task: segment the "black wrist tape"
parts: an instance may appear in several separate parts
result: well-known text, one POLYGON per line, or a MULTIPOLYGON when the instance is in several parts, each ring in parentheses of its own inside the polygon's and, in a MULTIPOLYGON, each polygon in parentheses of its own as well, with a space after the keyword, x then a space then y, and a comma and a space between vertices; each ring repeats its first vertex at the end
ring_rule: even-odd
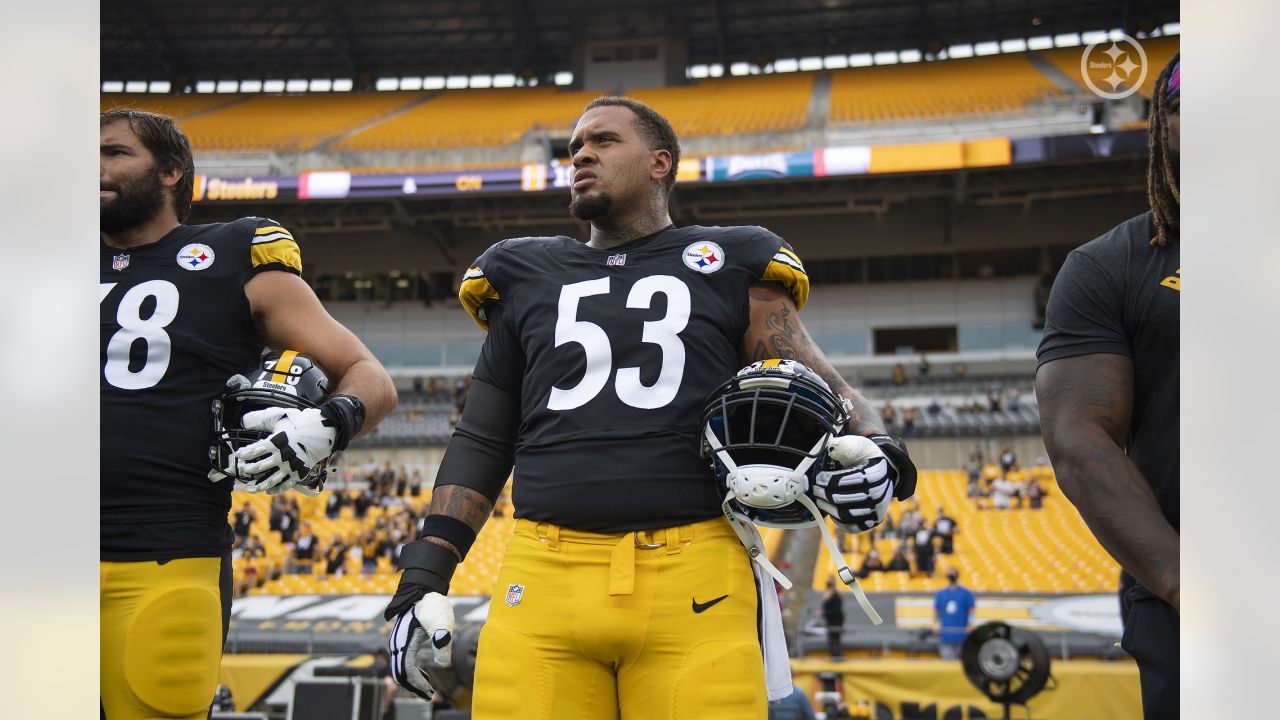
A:
POLYGON ((356 396, 345 394, 334 394, 327 399, 320 406, 321 413, 325 419, 332 423, 336 430, 336 435, 334 448, 335 452, 345 450, 351 441, 359 432, 363 425, 365 418, 365 410, 363 402, 356 396))
POLYGON ((424 539, 429 536, 437 537, 453 545, 457 550, 460 557, 465 559, 478 534, 467 524, 450 516, 438 514, 433 514, 426 517, 423 522, 423 527, 419 535, 419 539, 424 539))
POLYGON ((401 551, 399 563, 403 571, 401 584, 408 582, 419 585, 431 592, 446 594, 453 575, 459 563, 458 559, 451 550, 435 543, 423 540, 408 543, 401 551))

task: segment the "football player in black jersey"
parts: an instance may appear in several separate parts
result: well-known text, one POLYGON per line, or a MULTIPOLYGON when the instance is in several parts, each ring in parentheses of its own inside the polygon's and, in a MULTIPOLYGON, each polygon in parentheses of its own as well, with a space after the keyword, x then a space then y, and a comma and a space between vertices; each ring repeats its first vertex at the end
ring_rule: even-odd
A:
MULTIPOLYGON (((465 407, 438 473, 431 508, 420 537, 400 555, 404 575, 385 615, 397 621, 389 642, 396 682, 426 698, 433 693, 422 654, 447 660, 454 620, 446 594, 455 567, 464 558, 514 465, 513 503, 517 520, 480 639, 472 709, 474 718, 765 718, 769 697, 790 693, 790 675, 766 678, 757 618, 762 611, 750 562, 724 515, 714 476, 700 452, 701 411, 708 396, 746 363, 773 358, 796 359, 816 371, 851 410, 850 428, 898 451, 872 407, 837 373, 814 343, 796 314, 809 295, 803 264, 785 241, 761 227, 675 227, 667 210, 681 151, 669 122, 642 102, 610 96, 589 103, 570 140, 574 176, 569 212, 591 224, 588 242, 562 236, 509 239, 491 246, 464 275, 459 295, 467 311, 488 331, 465 407)), ((883 490, 851 488, 841 521, 883 510, 883 490)), ((893 492, 900 498, 911 495, 915 478, 904 473, 893 492)))
POLYGON ((207 717, 217 683, 230 606, 232 532, 227 522, 233 483, 211 467, 212 400, 222 392, 229 377, 255 365, 264 346, 301 350, 327 371, 337 390, 318 409, 274 413, 269 447, 232 472, 263 473, 279 491, 322 460, 308 446, 321 446, 326 456, 358 434, 372 429, 395 404, 395 389, 387 373, 357 338, 330 317, 301 277, 300 249, 288 231, 269 219, 245 218, 227 224, 185 225, 192 202, 193 160, 188 140, 169 117, 118 108, 100 115, 101 500, 100 595, 101 715, 108 720, 207 717))
POLYGON ((1102 545, 1137 582, 1122 595, 1125 626, 1122 645, 1138 662, 1144 714, 1148 718, 1178 717, 1179 689, 1180 536, 1179 393, 1180 241, 1179 220, 1180 60, 1176 54, 1155 84, 1149 128, 1149 210, 1070 253, 1049 296, 1044 335, 1037 352, 1036 394, 1039 401, 1043 436, 1060 485, 1102 545))

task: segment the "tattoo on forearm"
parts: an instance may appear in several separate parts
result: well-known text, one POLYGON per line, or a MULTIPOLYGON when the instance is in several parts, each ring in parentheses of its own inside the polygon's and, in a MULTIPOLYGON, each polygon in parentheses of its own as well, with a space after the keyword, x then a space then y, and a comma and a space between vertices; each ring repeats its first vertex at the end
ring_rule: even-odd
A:
POLYGON ((815 371, 837 395, 850 399, 853 412, 846 431, 855 434, 882 433, 887 432, 878 414, 861 394, 854 390, 831 364, 809 335, 793 310, 783 305, 769 312, 763 319, 768 332, 767 337, 757 342, 750 354, 750 361, 754 362, 772 358, 786 358, 798 361, 815 371))
MULTIPOLYGON (((478 533, 490 515, 493 505, 483 494, 471 488, 459 485, 447 485, 434 489, 429 514, 441 514, 463 521, 478 533)), ((450 549, 461 558, 461 554, 454 545, 438 537, 431 537, 427 540, 450 549)))

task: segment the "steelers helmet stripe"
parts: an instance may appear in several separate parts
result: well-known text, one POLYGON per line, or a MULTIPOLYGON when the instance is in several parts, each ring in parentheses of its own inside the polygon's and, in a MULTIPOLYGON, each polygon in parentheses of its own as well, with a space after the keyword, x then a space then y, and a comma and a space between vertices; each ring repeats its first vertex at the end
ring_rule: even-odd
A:
POLYGON ((499 299, 499 294, 484 275, 479 267, 473 267, 466 272, 460 285, 458 296, 464 307, 476 323, 488 331, 488 323, 483 310, 483 306, 486 302, 499 299))
POLYGON ((283 384, 287 382, 287 378, 288 372, 299 352, 292 350, 286 350, 281 353, 280 358, 275 367, 270 381, 283 384))
POLYGON ((761 367, 766 368, 774 368, 779 366, 783 361, 782 359, 774 358, 762 361, 761 367))

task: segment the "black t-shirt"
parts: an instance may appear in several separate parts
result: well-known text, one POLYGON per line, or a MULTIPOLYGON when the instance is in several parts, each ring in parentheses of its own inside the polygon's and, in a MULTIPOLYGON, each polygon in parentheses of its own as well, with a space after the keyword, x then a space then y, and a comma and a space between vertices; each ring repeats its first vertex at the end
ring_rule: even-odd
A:
POLYGON ((1127 454, 1149 483, 1166 518, 1176 530, 1179 526, 1179 317, 1180 265, 1179 240, 1176 234, 1164 248, 1152 247, 1148 242, 1156 234, 1150 211, 1129 220, 1069 254, 1050 294, 1044 335, 1037 353, 1038 365, 1062 358, 1101 353, 1131 357, 1134 368, 1134 395, 1127 454))
POLYGON ((232 482, 210 483, 208 451, 213 439, 211 401, 223 390, 227 378, 254 365, 262 349, 243 287, 258 271, 279 270, 301 274, 300 250, 290 234, 269 219, 244 218, 228 224, 181 225, 153 244, 121 250, 100 244, 100 409, 101 431, 100 480, 100 559, 122 561, 220 556, 234 541, 228 519, 232 482))
MULTIPOLYGON (((761 280, 782 282, 800 308, 808 298, 808 282, 798 258, 781 238, 760 227, 692 227, 666 229, 609 250, 597 250, 566 236, 504 240, 486 250, 464 277, 458 296, 488 333, 473 377, 519 398, 521 416, 516 440, 513 497, 518 516, 592 532, 618 532, 665 527, 708 519, 720 513, 720 500, 709 465, 699 455, 701 411, 709 394, 741 368, 742 338, 749 323, 748 287, 761 280)), ((467 481, 445 477, 438 484, 467 481)))

